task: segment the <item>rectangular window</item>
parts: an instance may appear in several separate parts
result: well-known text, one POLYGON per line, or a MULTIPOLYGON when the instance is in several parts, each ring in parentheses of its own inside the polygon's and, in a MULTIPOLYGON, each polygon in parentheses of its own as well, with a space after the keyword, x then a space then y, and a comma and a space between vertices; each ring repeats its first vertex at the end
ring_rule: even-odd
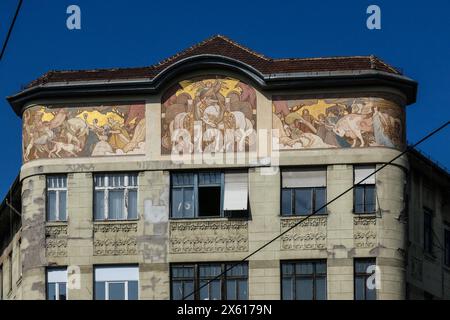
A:
POLYGON ((201 264, 193 264, 171 265, 171 294, 173 300, 181 300, 184 298, 187 300, 248 300, 248 265, 245 263, 231 268, 232 263, 203 263, 201 264))
POLYGON ((282 300, 327 300, 327 268, 325 260, 313 260, 309 261, 299 261, 281 262, 281 276, 282 300))
POLYGON ((375 213, 376 209, 376 181, 374 171, 375 173, 375 166, 358 166, 354 168, 354 213, 360 214, 367 213, 375 213), (367 177, 372 174, 373 176, 367 177), (359 183, 359 185, 355 185, 359 183), (369 177, 366 179, 364 178, 369 177))
POLYGON ((8 288, 7 292, 8 294, 12 291, 13 287, 13 252, 12 250, 9 254, 8 259, 8 288))
POLYGON ((449 229, 445 229, 445 265, 448 267, 450 267, 450 231, 449 229))
POLYGON ((47 268, 47 300, 67 300, 68 293, 67 290, 67 268, 47 268))
POLYGON ((369 278, 375 274, 373 273, 369 267, 376 265, 376 259, 370 258, 366 259, 354 259, 354 300, 376 300, 376 291, 375 287, 372 288, 369 284, 373 282, 369 278))
POLYGON ((426 253, 433 254, 433 212, 430 210, 424 207, 424 250, 426 253))
POLYGON ((52 176, 47 176, 47 221, 67 221, 67 177, 63 175, 56 175, 52 176))
POLYGON ((94 216, 95 220, 133 220, 138 218, 137 205, 138 183, 138 173, 116 173, 114 174, 96 174, 94 177, 94 216))
POLYGON ((0 265, 0 300, 3 300, 3 265, 0 265))
POLYGON ((318 214, 326 214, 326 169, 290 169, 282 171, 281 211, 282 216, 304 215, 308 215, 314 212, 318 214))
POLYGON ((223 217, 225 212, 246 212, 248 200, 248 176, 247 172, 234 171, 232 172, 210 172, 188 173, 173 173, 171 176, 171 218, 191 218, 214 217, 223 217))
POLYGON ((138 300, 139 292, 139 270, 138 266, 106 266, 104 267, 95 267, 94 275, 95 277, 95 292, 94 296, 95 300, 138 300))

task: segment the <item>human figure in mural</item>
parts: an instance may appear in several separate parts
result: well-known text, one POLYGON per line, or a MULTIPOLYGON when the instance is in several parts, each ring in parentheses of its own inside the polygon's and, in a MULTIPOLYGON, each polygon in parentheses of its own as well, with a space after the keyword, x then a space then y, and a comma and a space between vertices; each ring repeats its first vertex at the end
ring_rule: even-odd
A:
POLYGON ((145 142, 145 106, 141 104, 128 105, 87 107, 70 106, 53 109, 42 106, 34 107, 24 112, 23 123, 23 160, 26 162, 30 160, 42 158, 103 156, 108 155, 133 153, 143 155, 145 142), (102 120, 102 125, 99 125, 99 116, 102 120))
POLYGON ((200 79, 194 79, 180 82, 173 88, 169 88, 162 101, 163 113, 161 129, 163 153, 177 153, 193 150, 190 152, 219 152, 236 150, 243 151, 249 146, 254 145, 256 141, 254 111, 256 107, 256 94, 253 88, 235 79, 217 76, 200 79))
POLYGON ((281 148, 290 149, 336 147, 340 148, 351 147, 381 146, 392 147, 397 147, 401 145, 402 137, 401 133, 402 127, 399 110, 382 100, 362 98, 351 99, 334 99, 322 100, 319 105, 319 100, 293 100, 292 102, 274 99, 273 128, 279 131, 279 143, 281 148), (376 105, 377 101, 384 103, 382 108, 376 105), (311 110, 315 112, 316 118, 311 114, 311 110))

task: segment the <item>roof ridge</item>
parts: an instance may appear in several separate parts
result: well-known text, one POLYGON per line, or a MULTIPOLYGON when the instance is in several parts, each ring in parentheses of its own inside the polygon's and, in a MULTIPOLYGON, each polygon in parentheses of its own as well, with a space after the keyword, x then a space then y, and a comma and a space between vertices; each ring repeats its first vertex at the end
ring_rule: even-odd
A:
POLYGON ((182 55, 183 55, 212 41, 219 38, 253 55, 268 61, 269 61, 273 60, 248 48, 238 43, 223 35, 219 34, 216 34, 212 36, 187 48, 152 65, 149 67, 155 67, 160 66, 169 62, 173 60, 182 55))
POLYGON ((393 71, 395 73, 400 74, 402 73, 391 65, 387 63, 375 55, 371 55, 371 63, 376 61, 376 62, 380 63, 387 68, 393 71))

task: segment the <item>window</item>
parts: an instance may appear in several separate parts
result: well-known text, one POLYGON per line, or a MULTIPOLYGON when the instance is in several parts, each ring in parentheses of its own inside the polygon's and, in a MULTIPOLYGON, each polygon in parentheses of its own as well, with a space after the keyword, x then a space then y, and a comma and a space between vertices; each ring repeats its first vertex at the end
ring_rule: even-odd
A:
POLYGON ((369 266, 376 265, 376 260, 371 258, 367 259, 354 259, 354 296, 355 300, 376 300, 376 288, 369 288, 368 283, 369 277, 373 276, 373 272, 370 272, 369 266))
POLYGON ((326 203, 326 169, 303 169, 301 170, 283 170, 282 175, 281 213, 283 216, 302 215, 307 215, 311 214, 317 210, 317 214, 326 214, 326 207, 324 207, 326 203))
POLYGON ((370 177, 363 181, 362 180, 375 172, 375 166, 357 166, 354 170, 354 184, 356 185, 354 188, 354 212, 359 214, 366 213, 374 213, 376 210, 376 194, 375 175, 370 176, 370 177), (359 182, 362 184, 357 185, 359 182))
POLYGON ((171 265, 171 294, 173 300, 181 300, 184 298, 188 300, 248 300, 248 264, 240 264, 232 268, 233 263, 217 263, 215 264, 193 264, 171 265), (201 286, 205 285, 208 281, 212 281, 209 284, 198 290, 201 286), (219 278, 212 280, 221 274, 219 278), (195 295, 189 295, 195 291, 195 295))
POLYGON ((426 253, 433 254, 433 212, 430 210, 424 207, 424 250, 426 253))
POLYGON ((0 265, 0 300, 3 300, 3 265, 0 265))
POLYGON ((67 180, 66 176, 59 175, 57 176, 47 176, 47 221, 67 221, 67 180))
POLYGON ((173 173, 171 176, 171 218, 178 218, 223 217, 225 212, 246 212, 248 200, 248 177, 247 172, 234 171, 232 172, 173 173))
POLYGON ((67 268, 47 268, 47 300, 67 300, 68 293, 67 292, 67 268))
POLYGON ((449 229, 445 229, 445 258, 444 262, 447 267, 450 267, 450 231, 449 229))
POLYGON ((94 199, 94 210, 95 220, 132 220, 138 218, 137 209, 138 181, 138 174, 136 173, 128 174, 121 173, 117 174, 99 174, 94 177, 95 190, 94 199))
POLYGON ((136 266, 106 266, 104 267, 95 267, 95 300, 138 300, 139 282, 139 268, 136 266))
POLYGON ((9 254, 8 259, 8 288, 7 292, 8 294, 12 291, 13 287, 13 252, 12 250, 9 254))
POLYGON ((282 300, 327 300, 327 269, 325 260, 313 260, 311 261, 305 261, 283 262, 281 264, 281 276, 282 296, 282 300))

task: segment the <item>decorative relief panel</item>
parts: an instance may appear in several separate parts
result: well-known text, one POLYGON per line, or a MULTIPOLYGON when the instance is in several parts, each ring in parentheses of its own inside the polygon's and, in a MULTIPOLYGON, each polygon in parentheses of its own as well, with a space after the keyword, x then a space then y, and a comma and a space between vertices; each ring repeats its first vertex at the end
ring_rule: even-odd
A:
POLYGON ((111 223, 107 224, 94 224, 94 255, 107 255, 111 256, 118 255, 133 255, 137 254, 137 223, 111 223))
POLYGON ((170 253, 196 253, 219 252, 243 252, 248 251, 248 221, 228 221, 190 221, 186 222, 178 221, 170 221, 170 253))
POLYGON ((360 248, 370 248, 376 246, 377 241, 376 222, 376 217, 372 216, 364 217, 358 216, 354 218, 354 241, 355 247, 360 248))
MULTIPOLYGON (((303 222, 299 225, 285 234, 281 238, 281 250, 319 249, 326 249, 327 229, 327 216, 322 217, 311 217, 303 222)), ((281 232, 283 232, 297 223, 305 217, 300 217, 294 219, 290 218, 281 220, 281 232)))
POLYGON ((47 225, 45 230, 46 242, 46 255, 49 257, 63 257, 67 256, 67 225, 47 225))

